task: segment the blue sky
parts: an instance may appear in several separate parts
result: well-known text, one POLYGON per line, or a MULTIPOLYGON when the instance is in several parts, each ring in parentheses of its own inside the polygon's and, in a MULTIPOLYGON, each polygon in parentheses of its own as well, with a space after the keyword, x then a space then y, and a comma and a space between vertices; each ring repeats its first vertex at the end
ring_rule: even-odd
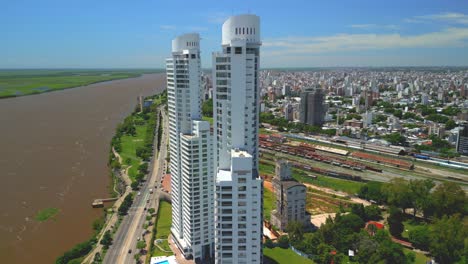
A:
POLYGON ((202 37, 202 67, 211 68, 211 52, 220 50, 221 26, 224 20, 231 15, 246 13, 258 14, 261 18, 262 36, 262 67, 388 66, 428 66, 443 65, 468 66, 468 0, 431 0, 353 1, 316 0, 302 1, 241 1, 219 1, 101 0, 36 1, 10 0, 0 0, 0 68, 164 68, 164 58, 170 54, 171 39, 179 34, 198 31, 202 37))

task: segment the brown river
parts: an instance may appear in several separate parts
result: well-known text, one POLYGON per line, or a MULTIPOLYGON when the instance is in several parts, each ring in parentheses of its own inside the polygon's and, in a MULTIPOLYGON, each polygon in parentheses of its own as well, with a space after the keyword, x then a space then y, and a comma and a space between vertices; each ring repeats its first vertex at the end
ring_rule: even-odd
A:
POLYGON ((57 257, 78 243, 89 239, 92 233, 92 222, 102 214, 102 209, 92 209, 91 205, 92 199, 109 197, 110 180, 107 165, 109 145, 117 124, 134 109, 139 95, 145 96, 161 92, 165 87, 165 74, 148 74, 137 78, 99 83, 83 87, 48 93, 0 100, 0 263, 54 263, 57 257), (34 217, 39 210, 54 207, 60 210, 56 218, 43 222, 35 221, 34 217))

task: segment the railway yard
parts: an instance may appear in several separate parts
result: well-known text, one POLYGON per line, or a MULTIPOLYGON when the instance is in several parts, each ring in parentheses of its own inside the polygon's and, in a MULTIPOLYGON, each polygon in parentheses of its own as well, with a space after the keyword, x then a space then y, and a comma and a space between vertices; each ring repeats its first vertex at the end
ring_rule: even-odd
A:
POLYGON ((291 161, 293 166, 296 170, 305 174, 312 180, 317 178, 319 175, 356 182, 377 181, 382 182, 386 182, 394 178, 403 177, 407 179, 424 179, 429 178, 436 182, 447 181, 452 181, 458 183, 468 192, 468 169, 456 168, 450 168, 432 163, 428 163, 423 160, 417 160, 411 156, 390 155, 390 153, 378 152, 370 152, 366 150, 340 147, 326 146, 323 144, 316 144, 302 140, 297 140, 289 138, 276 134, 261 134, 259 145, 261 152, 261 163, 266 164, 274 164, 274 160, 279 157, 291 161))

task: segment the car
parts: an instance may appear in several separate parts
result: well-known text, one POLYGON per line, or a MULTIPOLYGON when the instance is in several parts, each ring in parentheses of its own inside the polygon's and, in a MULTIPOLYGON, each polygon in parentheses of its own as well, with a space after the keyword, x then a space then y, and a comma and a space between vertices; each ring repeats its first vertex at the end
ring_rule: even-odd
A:
POLYGON ((146 209, 148 208, 144 207, 144 211, 148 210, 146 209))
POLYGON ((128 254, 131 254, 132 253, 132 249, 129 249, 128 252, 128 254))
POLYGON ((140 237, 137 237, 137 241, 140 241, 140 237))
POLYGON ((141 192, 137 192, 139 193, 136 195, 140 196, 141 194, 141 192))

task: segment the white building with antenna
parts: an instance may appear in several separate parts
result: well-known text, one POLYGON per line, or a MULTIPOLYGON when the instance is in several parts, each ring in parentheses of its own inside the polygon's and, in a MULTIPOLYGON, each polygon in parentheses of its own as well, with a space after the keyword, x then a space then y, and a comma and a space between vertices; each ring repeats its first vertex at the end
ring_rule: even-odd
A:
POLYGON ((252 15, 241 15, 231 17, 222 25, 222 52, 213 54, 213 95, 215 149, 214 160, 216 190, 215 191, 215 263, 242 263, 249 264, 262 262, 262 181, 258 175, 258 154, 259 102, 260 93, 258 73, 260 59, 259 54, 261 44, 260 37, 260 20, 258 16, 252 15))
POLYGON ((192 258, 199 263, 209 259, 214 253, 213 201, 214 197, 213 147, 210 132, 210 123, 201 120, 201 98, 202 94, 200 52, 200 38, 198 34, 184 34, 172 40, 172 56, 166 60, 169 122, 170 138, 170 155, 172 210, 172 222, 171 231, 174 241, 186 258, 192 258))

